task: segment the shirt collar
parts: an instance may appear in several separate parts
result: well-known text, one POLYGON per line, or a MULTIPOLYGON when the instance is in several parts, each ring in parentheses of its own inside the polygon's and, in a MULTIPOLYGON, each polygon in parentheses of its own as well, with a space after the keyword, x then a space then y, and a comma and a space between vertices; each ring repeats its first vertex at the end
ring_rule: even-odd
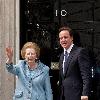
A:
POLYGON ((67 50, 64 48, 64 53, 65 55, 65 51, 67 51, 69 55, 69 53, 70 53, 72 48, 74 45, 75 44, 71 44, 69 48, 67 50))

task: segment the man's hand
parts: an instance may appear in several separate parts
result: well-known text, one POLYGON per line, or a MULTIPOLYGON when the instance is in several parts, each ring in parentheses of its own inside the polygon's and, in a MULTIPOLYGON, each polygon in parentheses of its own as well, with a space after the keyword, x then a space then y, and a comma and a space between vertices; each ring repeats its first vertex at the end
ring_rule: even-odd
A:
POLYGON ((88 100, 88 96, 81 96, 81 100, 88 100))

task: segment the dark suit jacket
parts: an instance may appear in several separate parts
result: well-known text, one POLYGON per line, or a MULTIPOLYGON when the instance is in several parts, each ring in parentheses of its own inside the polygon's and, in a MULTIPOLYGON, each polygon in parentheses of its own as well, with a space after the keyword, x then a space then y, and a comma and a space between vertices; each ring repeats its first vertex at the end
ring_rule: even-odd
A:
POLYGON ((91 73, 90 60, 87 52, 84 48, 78 47, 74 45, 71 51, 67 60, 66 65, 65 74, 63 74, 62 66, 63 60, 63 53, 61 54, 59 67, 60 69, 59 78, 60 94, 60 100, 81 100, 81 97, 82 95, 87 96, 90 94, 90 89, 91 75, 92 77, 91 73), (63 99, 61 98, 64 97, 63 99))

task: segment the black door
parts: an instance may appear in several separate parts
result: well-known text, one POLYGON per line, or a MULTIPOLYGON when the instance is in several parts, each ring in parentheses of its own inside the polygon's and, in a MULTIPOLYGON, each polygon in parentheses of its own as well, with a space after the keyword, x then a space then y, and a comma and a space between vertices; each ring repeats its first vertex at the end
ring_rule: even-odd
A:
POLYGON ((21 49, 24 43, 28 41, 33 41, 37 43, 40 46, 41 50, 40 60, 45 64, 49 66, 50 67, 50 71, 51 81, 54 97, 54 100, 56 100, 57 99, 58 89, 57 83, 58 79, 58 73, 59 71, 58 66, 59 56, 62 50, 60 47, 58 39, 58 30, 61 25, 67 25, 71 27, 72 29, 76 31, 74 43, 79 46, 81 45, 81 46, 85 47, 89 50, 91 51, 90 54, 95 64, 91 70, 92 70, 93 74, 93 88, 91 92, 91 99, 95 100, 93 96, 97 97, 96 100, 99 100, 100 86, 100 0, 20 0, 20 49, 21 49))

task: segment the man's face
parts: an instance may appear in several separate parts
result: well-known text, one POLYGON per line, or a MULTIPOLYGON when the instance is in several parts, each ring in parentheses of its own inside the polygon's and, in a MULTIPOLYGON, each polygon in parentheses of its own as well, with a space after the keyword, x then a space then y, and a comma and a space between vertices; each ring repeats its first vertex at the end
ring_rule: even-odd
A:
POLYGON ((63 48, 68 49, 73 42, 73 37, 70 36, 69 31, 65 30, 64 30, 60 32, 59 35, 60 43, 63 48))

